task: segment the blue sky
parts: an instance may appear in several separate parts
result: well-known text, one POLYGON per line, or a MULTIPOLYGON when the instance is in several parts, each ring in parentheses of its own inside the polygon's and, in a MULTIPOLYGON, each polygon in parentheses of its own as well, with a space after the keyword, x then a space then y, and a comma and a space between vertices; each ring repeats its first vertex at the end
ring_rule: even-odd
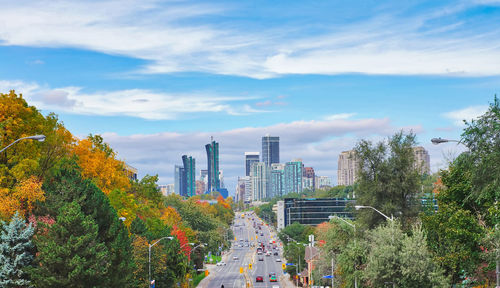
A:
POLYGON ((329 176, 336 182, 337 156, 341 151, 351 149, 360 138, 380 140, 401 129, 415 132, 421 144, 430 151, 433 172, 444 166, 461 149, 453 145, 431 146, 429 139, 436 136, 458 138, 463 128, 460 119, 471 119, 483 113, 500 87, 500 0, 444 1, 153 1, 149 0, 103 1, 0 1, 0 92, 14 89, 45 113, 55 112, 75 135, 101 134, 118 152, 120 157, 140 170, 140 174, 159 174, 161 184, 173 183, 173 165, 181 163, 181 154, 190 154, 197 158, 197 170, 206 167, 204 145, 212 134, 221 144, 221 165, 228 188, 232 193, 238 176, 244 175, 244 151, 260 151, 260 137, 268 133, 281 137, 281 162, 300 157, 320 175, 329 176))

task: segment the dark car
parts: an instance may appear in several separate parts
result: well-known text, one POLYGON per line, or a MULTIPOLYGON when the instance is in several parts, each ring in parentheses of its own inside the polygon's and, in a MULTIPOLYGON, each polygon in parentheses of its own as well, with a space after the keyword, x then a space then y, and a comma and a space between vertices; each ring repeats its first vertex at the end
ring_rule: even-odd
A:
POLYGON ((274 253, 274 256, 278 256, 279 254, 276 250, 274 253))
POLYGON ((257 276, 256 278, 256 282, 263 282, 264 281, 262 276, 257 276))

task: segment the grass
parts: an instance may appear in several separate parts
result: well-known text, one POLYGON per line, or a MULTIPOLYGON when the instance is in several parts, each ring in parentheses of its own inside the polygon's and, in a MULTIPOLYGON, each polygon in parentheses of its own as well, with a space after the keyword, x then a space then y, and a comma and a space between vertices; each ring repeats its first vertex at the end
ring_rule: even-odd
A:
POLYGON ((202 280, 203 279, 205 278, 205 273, 200 273, 193 277, 193 279, 192 283, 195 288, 202 280))

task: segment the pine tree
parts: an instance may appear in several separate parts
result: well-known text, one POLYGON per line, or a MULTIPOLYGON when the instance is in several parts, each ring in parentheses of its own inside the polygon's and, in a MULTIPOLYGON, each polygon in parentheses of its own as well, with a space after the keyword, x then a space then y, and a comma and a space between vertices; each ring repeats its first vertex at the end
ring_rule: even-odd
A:
POLYGON ((109 260, 109 254, 105 245, 97 240, 98 227, 92 218, 83 214, 79 205, 75 202, 71 202, 62 207, 59 211, 56 222, 44 233, 37 234, 34 241, 38 250, 38 255, 36 259, 36 267, 31 270, 32 279, 36 287, 105 287, 104 283, 106 279, 108 269, 110 265, 109 260))
POLYGON ((31 242, 31 238, 34 232, 34 228, 31 224, 27 226, 25 221, 20 217, 17 211, 8 225, 2 221, 3 230, 1 228, 0 241, 0 287, 28 287, 30 283, 25 268, 32 262, 33 258, 31 251, 33 247, 31 242))

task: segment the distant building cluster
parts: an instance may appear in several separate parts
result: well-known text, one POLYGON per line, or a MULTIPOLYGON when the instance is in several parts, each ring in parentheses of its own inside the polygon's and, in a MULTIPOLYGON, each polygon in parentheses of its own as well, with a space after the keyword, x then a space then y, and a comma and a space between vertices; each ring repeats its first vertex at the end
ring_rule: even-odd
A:
MULTIPOLYGON (((357 179, 357 175, 359 167, 359 161, 354 150, 350 150, 341 152, 338 158, 338 171, 337 175, 338 179, 338 185, 353 185, 357 179)), ((430 174, 430 157, 428 151, 424 147, 418 146, 413 148, 415 160, 414 166, 419 170, 421 174, 430 174)))
POLYGON ((283 196, 293 192, 298 193, 303 192, 305 188, 313 191, 318 188, 330 187, 331 183, 330 178, 326 176, 317 176, 313 168, 304 166, 302 159, 296 159, 284 163, 280 163, 280 137, 267 135, 262 137, 262 155, 258 152, 245 152, 245 176, 238 178, 238 182, 236 186, 236 201, 253 202, 261 201, 279 196, 283 196))

